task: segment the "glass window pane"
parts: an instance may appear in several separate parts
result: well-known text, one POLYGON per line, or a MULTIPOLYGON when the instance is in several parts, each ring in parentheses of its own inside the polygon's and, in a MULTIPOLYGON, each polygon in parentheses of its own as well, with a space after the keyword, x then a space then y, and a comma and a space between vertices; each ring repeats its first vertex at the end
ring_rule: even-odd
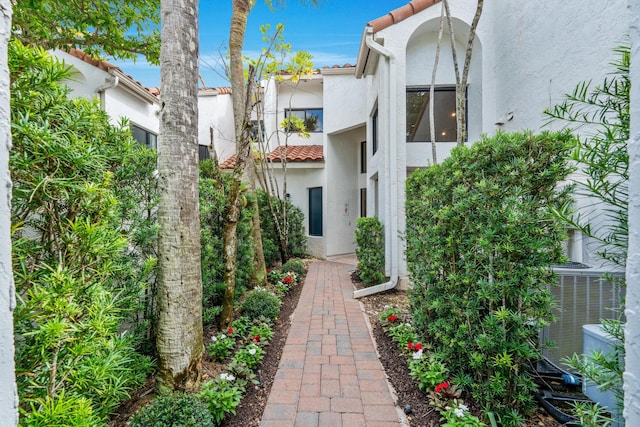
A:
MULTIPOLYGON (((430 142, 431 138, 430 134, 429 89, 411 89, 407 90, 406 100, 407 118, 407 141, 412 142, 430 142)), ((434 91, 434 113, 436 142, 452 142, 457 140, 455 109, 455 88, 439 88, 434 91)))
POLYGON ((322 187, 317 187, 315 188, 309 188, 309 235, 314 236, 322 236, 322 227, 323 223, 322 214, 322 187))

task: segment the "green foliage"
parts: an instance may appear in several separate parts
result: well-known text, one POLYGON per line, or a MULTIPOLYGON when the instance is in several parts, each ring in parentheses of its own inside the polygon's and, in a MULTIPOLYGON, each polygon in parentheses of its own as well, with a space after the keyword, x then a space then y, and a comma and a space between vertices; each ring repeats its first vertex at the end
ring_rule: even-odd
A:
POLYGON ((77 47, 92 55, 106 55, 122 59, 137 59, 138 54, 144 54, 150 62, 155 64, 159 63, 160 37, 159 29, 160 17, 159 3, 152 0, 137 0, 91 1, 83 0, 71 3, 46 0, 33 1, 21 0, 13 3, 12 35, 24 43, 49 49, 56 48, 66 49, 77 47))
POLYGON ((273 265, 279 260, 284 262, 293 257, 304 257, 306 250, 306 233, 304 227, 304 216, 301 210, 295 206, 288 200, 284 201, 274 196, 268 196, 264 191, 257 191, 258 202, 260 214, 260 221, 262 229, 263 245, 265 256, 265 261, 267 265, 273 265), (275 213, 275 219, 271 212, 270 205, 275 213), (281 249, 284 246, 285 253, 283 254, 281 249), (283 246, 279 243, 284 242, 283 246))
MULTIPOLYGON (((201 261, 203 288, 203 311, 206 323, 211 323, 220 312, 217 307, 221 306, 226 286, 224 279, 223 213, 228 203, 226 196, 231 184, 231 178, 226 174, 221 176, 223 183, 222 187, 215 177, 211 160, 200 162, 200 179, 199 184, 201 229, 201 261)), ((249 285, 249 281, 253 267, 252 210, 248 208, 243 208, 241 213, 241 217, 237 225, 237 259, 235 277, 236 282, 235 293, 236 298, 240 297, 245 291, 249 285)))
POLYGON ((254 343, 252 343, 245 347, 238 350, 234 356, 234 360, 244 363, 250 369, 256 369, 261 362, 265 354, 265 350, 260 346, 254 343))
POLYGON ((138 413, 133 416, 130 423, 130 427, 214 427, 216 424, 207 406, 195 395, 179 393, 169 395, 156 398, 153 403, 145 407, 138 413))
POLYGON ((231 337, 224 334, 219 334, 211 337, 212 343, 207 346, 207 350, 214 360, 221 362, 225 360, 230 356, 233 351, 235 347, 235 340, 231 337))
POLYGON ((383 225, 376 217, 362 217, 357 219, 355 232, 356 254, 358 261, 358 273, 363 282, 368 285, 381 283, 385 281, 384 268, 385 259, 384 256, 384 242, 383 225))
POLYGON ((251 327, 251 319, 245 316, 242 316, 232 322, 232 327, 235 332, 238 336, 243 336, 248 332, 250 327, 251 327))
POLYGON ((305 264, 303 260, 298 258, 291 258, 284 263, 281 270, 286 273, 287 272, 292 271, 296 274, 298 278, 302 277, 306 273, 306 269, 305 264))
POLYGON ((403 349, 407 347, 409 343, 416 343, 418 339, 417 335, 413 326, 407 323, 399 323, 398 325, 392 326, 388 328, 388 333, 392 340, 397 343, 399 347, 403 349))
POLYGON ((90 400, 82 397, 74 396, 65 396, 64 391, 54 398, 47 396, 40 399, 36 399, 30 403, 29 410, 23 408, 20 420, 20 425, 32 427, 49 427, 54 426, 77 427, 96 427, 104 425, 100 418, 95 415, 90 400))
POLYGON ((247 316, 251 319, 257 319, 263 316, 272 321, 276 319, 280 310, 281 300, 273 293, 265 289, 260 289, 256 288, 246 294, 246 297, 242 303, 240 310, 243 316, 247 316))
POLYGON ((31 413, 25 418, 34 420, 50 415, 52 424, 69 402, 77 402, 77 414, 104 421, 120 401, 128 397, 128 391, 142 383, 151 367, 149 360, 135 352, 137 334, 121 332, 140 306, 146 282, 153 273, 153 259, 136 264, 131 251, 145 254, 133 237, 142 227, 134 221, 140 212, 123 206, 144 205, 135 194, 126 192, 123 171, 136 162, 141 163, 150 158, 143 149, 137 149, 128 128, 111 126, 108 117, 95 102, 68 98, 68 89, 59 83, 70 76, 68 69, 52 60, 43 50, 28 48, 15 41, 10 46, 12 137, 14 145, 11 153, 10 166, 14 180, 12 213, 13 233, 13 266, 18 302, 15 312, 16 366, 19 392, 23 411, 30 406, 31 413), (82 408, 90 404, 91 414, 82 408))
POLYGON ((236 378, 230 374, 223 374, 214 380, 203 383, 202 388, 198 396, 204 400, 214 420, 215 425, 219 425, 228 413, 235 414, 236 408, 239 404, 245 389, 239 386, 234 382, 236 378))
POLYGON ((431 390, 439 384, 446 380, 448 371, 444 363, 435 356, 431 355, 431 356, 422 355, 422 357, 412 359, 409 363, 409 369, 411 377, 418 382, 419 388, 426 391, 431 390))
MULTIPOLYGON (((580 83, 571 94, 566 95, 562 103, 545 112, 550 118, 550 122, 564 121, 574 130, 584 129, 583 136, 579 138, 572 158, 587 176, 586 182, 579 182, 576 187, 578 194, 589 198, 588 210, 596 209, 598 222, 594 224, 589 223, 579 211, 574 212, 568 203, 556 212, 561 219, 601 245, 597 254, 605 261, 620 268, 626 268, 628 241, 629 158, 627 144, 630 137, 630 49, 627 44, 614 50, 618 57, 613 63, 614 70, 610 78, 605 78, 602 84, 592 88, 588 82, 580 83)), ((586 356, 575 355, 565 363, 603 390, 615 391, 617 407, 623 408, 622 377, 624 369, 622 365, 625 355, 622 319, 624 308, 622 304, 617 313, 617 320, 603 320, 603 329, 616 339, 612 352, 608 354, 596 353, 586 356)), ((585 426, 600 418, 603 425, 611 421, 601 416, 599 408, 594 406, 589 410, 584 405, 578 409, 585 426)), ((620 285, 625 285, 624 278, 607 278, 620 285)))
POLYGON ((271 340, 273 333, 272 329, 269 323, 260 321, 258 323, 251 327, 249 334, 251 338, 260 337, 259 343, 265 343, 271 340))
POLYGON ((493 138, 484 138, 470 147, 457 147, 442 164, 415 172, 407 182, 406 258, 414 286, 410 296, 412 314, 418 335, 429 337, 434 351, 448 366, 454 376, 471 378, 471 391, 481 405, 501 415, 505 426, 506 413, 525 414, 534 406, 532 396, 534 385, 522 367, 539 356, 537 331, 552 319, 552 298, 546 287, 556 283, 550 266, 562 260, 562 242, 565 237, 563 225, 548 209, 563 205, 568 199, 568 190, 557 191, 557 184, 571 172, 566 160, 574 141, 568 132, 535 134, 527 132, 511 134, 499 133, 493 138))

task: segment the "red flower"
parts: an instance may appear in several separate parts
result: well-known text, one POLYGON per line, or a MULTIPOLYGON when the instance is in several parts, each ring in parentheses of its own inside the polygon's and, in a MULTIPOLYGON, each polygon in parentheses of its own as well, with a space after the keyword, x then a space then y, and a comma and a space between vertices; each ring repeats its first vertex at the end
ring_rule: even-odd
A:
POLYGON ((390 315, 392 316, 388 316, 387 320, 391 322, 395 321, 397 320, 397 316, 395 315, 390 315))
POLYGON ((229 334, 233 334, 233 328, 230 327, 228 330, 228 332, 229 334))
POLYGON ((411 342, 410 341, 407 345, 407 348, 411 350, 412 349, 413 349, 414 344, 411 342))
POLYGON ((416 352, 422 349, 422 347, 423 347, 421 343, 417 343, 413 346, 413 350, 416 352))
POLYGON ((270 273, 272 271, 270 269, 266 269, 266 273, 270 273))
POLYGON ((444 381, 436 386, 435 388, 435 392, 438 393, 445 389, 450 385, 448 381, 444 381))
POLYGON ((282 279, 283 283, 287 284, 291 284, 293 282, 293 278, 289 276, 287 276, 282 279))
POLYGON ((261 336, 257 335, 255 336, 250 340, 253 342, 258 342, 260 341, 260 337, 261 336))

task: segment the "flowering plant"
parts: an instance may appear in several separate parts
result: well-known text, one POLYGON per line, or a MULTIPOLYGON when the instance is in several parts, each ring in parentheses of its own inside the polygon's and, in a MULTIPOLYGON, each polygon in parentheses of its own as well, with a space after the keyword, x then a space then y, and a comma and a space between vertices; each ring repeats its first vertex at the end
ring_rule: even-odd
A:
POLYGON ((207 349, 213 358, 218 361, 222 361, 228 358, 233 350, 235 346, 235 340, 222 333, 211 337, 212 343, 207 346, 207 349))
POLYGON ((457 405, 448 407, 443 411, 441 411, 442 421, 446 421, 443 425, 443 427, 483 427, 487 425, 480 421, 479 418, 470 413, 468 407, 462 403, 458 403, 457 405))
POLYGON ((249 369, 254 369, 261 363, 266 351, 255 343, 251 343, 246 347, 239 350, 235 355, 233 359, 236 361, 245 363, 249 369))

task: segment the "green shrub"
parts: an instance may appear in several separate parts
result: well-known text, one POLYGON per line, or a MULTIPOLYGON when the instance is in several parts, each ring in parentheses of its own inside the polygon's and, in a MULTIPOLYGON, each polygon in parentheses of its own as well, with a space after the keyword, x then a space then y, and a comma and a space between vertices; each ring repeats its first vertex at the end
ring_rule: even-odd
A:
POLYGON ((206 346, 209 353, 213 359, 220 362, 226 360, 230 356, 233 351, 235 347, 235 340, 231 337, 224 334, 219 334, 211 337, 212 343, 206 346))
POLYGON ((246 364, 247 368, 254 369, 261 363, 265 353, 265 350, 260 346, 255 343, 252 343, 247 346, 237 351, 233 359, 239 362, 246 364))
POLYGON ((265 264, 272 265, 279 261, 285 262, 292 257, 303 257, 306 252, 306 248, 307 240, 304 225, 304 216, 301 210, 295 206, 288 200, 284 201, 274 196, 270 197, 264 191, 257 191, 259 210, 263 241, 263 249, 265 256, 265 264), (269 200, 273 209, 276 214, 275 219, 271 212, 269 200), (276 226, 276 221, 281 226, 276 226), (284 244, 280 245, 281 240, 284 244))
POLYGON ((29 410, 21 410, 20 425, 32 427, 46 427, 55 426, 78 427, 96 427, 105 425, 100 418, 94 414, 90 400, 82 397, 72 396, 66 396, 64 392, 54 398, 48 396, 42 399, 36 399, 30 402, 29 410))
POLYGON ((133 141, 129 128, 112 126, 96 102, 69 98, 69 89, 59 83, 71 77, 68 68, 53 61, 44 50, 26 47, 14 40, 9 49, 11 80, 12 147, 10 165, 14 182, 11 213, 14 226, 12 238, 13 268, 18 302, 14 312, 16 347, 15 356, 18 388, 22 409, 30 408, 28 422, 56 424, 63 407, 75 407, 69 416, 69 426, 74 416, 105 421, 119 402, 128 397, 128 392, 142 383, 151 367, 150 360, 135 352, 139 335, 121 332, 131 327, 132 315, 142 310, 141 299, 154 268, 153 251, 154 232, 153 219, 145 222, 140 209, 154 206, 153 200, 143 200, 149 193, 127 190, 130 169, 138 168, 142 186, 152 192, 150 167, 154 155, 133 141))
POLYGON ((360 277, 366 285, 377 284, 385 281, 384 268, 385 263, 384 252, 384 244, 383 225, 376 217, 362 217, 357 219, 355 232, 356 254, 358 261, 358 273, 360 277))
POLYGON ((214 380, 203 383, 201 392, 198 394, 205 402, 214 420, 216 425, 219 425, 228 413, 235 414, 236 408, 240 403, 243 394, 245 390, 236 383, 236 379, 232 374, 224 373, 214 380))
MULTIPOLYGON (((199 189, 201 232, 201 261, 203 292, 203 313, 207 314, 207 318, 203 319, 207 324, 213 321, 213 314, 220 314, 211 307, 221 306, 226 286, 224 279, 223 215, 227 204, 225 197, 230 184, 230 176, 224 173, 221 177, 225 190, 221 189, 213 171, 213 164, 211 160, 200 161, 200 174, 199 189)), ((235 298, 241 297, 248 287, 253 267, 252 210, 247 207, 242 210, 240 219, 237 225, 237 252, 235 298)))
POLYGON ((268 343, 271 339, 273 335, 273 331, 269 323, 259 321, 259 322, 251 327, 249 334, 251 338, 262 345, 268 343), (258 341, 254 339, 258 337, 258 341))
POLYGON ((303 277, 306 272, 305 264, 303 260, 298 258, 292 258, 285 262, 282 266, 282 272, 294 271, 299 278, 303 277))
POLYGON ((132 417, 130 427, 211 427, 215 426, 214 419, 209 410, 206 404, 201 401, 197 396, 189 394, 178 393, 156 398, 153 403, 145 407, 138 413, 132 417))
POLYGON ((558 191, 558 183, 571 172, 566 159, 575 141, 568 132, 535 134, 526 132, 513 134, 498 133, 494 138, 484 138, 470 147, 457 147, 444 163, 414 172, 407 182, 406 229, 408 268, 414 285, 410 297, 414 325, 419 336, 428 337, 437 356, 446 361, 453 377, 472 377, 470 390, 481 405, 507 419, 515 419, 513 414, 526 414, 534 405, 533 395, 534 385, 523 366, 539 357, 538 331, 552 320, 552 297, 546 288, 556 283, 551 265, 562 260, 562 242, 566 235, 563 226, 549 209, 567 203, 569 189, 558 191))
POLYGON ((281 300, 273 293, 265 289, 256 289, 247 293, 246 297, 241 306, 240 312, 251 319, 257 319, 263 316, 272 321, 276 319, 280 310, 281 300))

